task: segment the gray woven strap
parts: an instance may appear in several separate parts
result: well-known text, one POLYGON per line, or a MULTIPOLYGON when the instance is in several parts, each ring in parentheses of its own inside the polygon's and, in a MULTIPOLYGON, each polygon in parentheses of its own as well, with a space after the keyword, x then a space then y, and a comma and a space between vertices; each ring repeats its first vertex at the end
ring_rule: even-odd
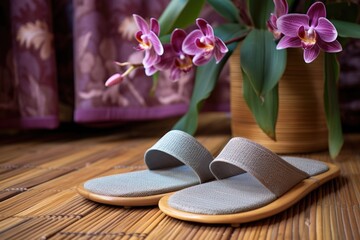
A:
POLYGON ((245 138, 232 138, 210 165, 210 168, 212 172, 217 179, 221 179, 247 172, 257 179, 268 189, 278 197, 280 196, 302 180, 309 177, 308 174, 293 166, 285 161, 277 155, 264 147, 245 138))
POLYGON ((210 152, 192 136, 184 132, 177 130, 171 130, 154 144, 151 148, 147 150, 144 157, 146 165, 152 170, 173 167, 185 164, 191 168, 196 173, 199 178, 200 183, 208 181, 214 178, 209 168, 209 164, 214 159, 210 152))

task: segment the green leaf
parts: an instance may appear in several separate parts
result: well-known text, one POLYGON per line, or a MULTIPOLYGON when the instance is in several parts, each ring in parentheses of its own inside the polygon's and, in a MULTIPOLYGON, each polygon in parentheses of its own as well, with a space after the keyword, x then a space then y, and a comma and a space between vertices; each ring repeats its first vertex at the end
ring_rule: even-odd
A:
POLYGON ((338 93, 337 83, 339 76, 339 64, 335 54, 325 53, 325 82, 324 101, 326 117, 329 134, 328 138, 329 150, 331 157, 334 158, 338 155, 342 147, 343 143, 343 137, 341 123, 339 106, 338 93))
POLYGON ((160 40, 163 44, 170 43, 171 38, 171 34, 165 34, 167 35, 162 35, 160 38, 160 40))
POLYGON ((330 20, 334 25, 338 32, 339 36, 349 38, 360 38, 360 25, 354 23, 337 20, 330 20))
POLYGON ((214 59, 205 65, 197 68, 194 88, 188 112, 177 122, 173 128, 184 131, 190 134, 194 134, 197 128, 199 111, 202 107, 203 103, 210 95, 215 86, 219 75, 225 63, 224 59, 217 65, 214 59))
POLYGON ((256 93, 252 87, 249 79, 247 75, 243 71, 243 94, 244 98, 256 121, 258 125, 263 131, 267 135, 274 140, 276 140, 276 136, 275 131, 278 113, 278 84, 274 87, 264 95, 265 101, 263 101, 258 97, 256 93))
MULTIPOLYGON (((173 128, 181 130, 186 132, 190 134, 194 134, 197 128, 199 111, 202 106, 204 101, 209 97, 215 86, 220 73, 224 66, 226 62, 236 47, 237 43, 233 43, 228 46, 229 51, 217 65, 214 59, 207 64, 203 66, 197 68, 196 74, 195 83, 189 108, 186 114, 177 122, 173 128)), ((247 33, 247 30, 243 29, 237 24, 236 25, 237 27, 229 25, 224 25, 214 30, 216 35, 225 41, 231 39, 242 36, 247 33)))
POLYGON ((246 74, 257 95, 264 98, 267 92, 273 89, 281 77, 286 67, 286 50, 276 50, 276 44, 273 39, 273 35, 269 31, 265 30, 253 29, 248 35, 243 42, 240 53, 241 57, 241 65, 242 69, 246 74))
POLYGON ((172 0, 168 5, 159 19, 159 23, 161 27, 161 36, 168 34, 175 28, 185 28, 191 24, 193 24, 195 20, 198 16, 204 5, 206 0, 172 0))
POLYGON ((269 0, 248 0, 248 4, 252 18, 254 24, 256 28, 263 29, 267 29, 267 27, 266 23, 270 16, 270 15, 274 10, 274 5, 273 1, 269 0))
POLYGON ((207 0, 207 1, 213 8, 216 11, 223 17, 231 22, 239 22, 239 11, 232 1, 228 0, 207 0))
MULTIPOLYGON (((220 38, 225 42, 236 38, 241 38, 246 36, 249 32, 249 30, 243 26, 240 25, 236 23, 228 23, 226 24, 222 24, 221 26, 214 29, 214 34, 220 38)), ((228 46, 230 50, 231 48, 232 50, 232 46, 228 46)))
POLYGON ((287 12, 294 12, 296 11, 297 5, 298 5, 296 0, 290 0, 286 1, 288 2, 288 7, 289 11, 287 12))

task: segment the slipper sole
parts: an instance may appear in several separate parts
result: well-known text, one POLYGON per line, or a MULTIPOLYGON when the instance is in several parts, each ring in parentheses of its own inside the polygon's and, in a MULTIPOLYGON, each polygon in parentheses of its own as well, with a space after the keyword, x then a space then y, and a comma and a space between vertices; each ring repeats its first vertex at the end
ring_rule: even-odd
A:
POLYGON ((165 193, 154 195, 138 197, 120 197, 103 195, 94 193, 86 190, 82 184, 78 185, 76 189, 79 194, 84 197, 95 202, 101 203, 104 204, 120 206, 128 207, 145 206, 150 206, 157 205, 160 199, 165 196, 173 193, 165 193))
POLYGON ((157 205, 159 200, 164 196, 178 190, 194 185, 215 179, 209 168, 204 166, 208 166, 213 159, 212 154, 199 142, 192 136, 185 132, 178 130, 171 130, 162 137, 151 147, 144 153, 144 161, 149 170, 129 172, 91 179, 77 186, 77 192, 87 199, 100 203, 119 206, 148 206, 157 205))
POLYGON ((292 206, 313 190, 330 180, 340 175, 340 169, 336 165, 329 163, 324 163, 329 167, 328 171, 305 179, 296 185, 283 195, 274 201, 260 208, 248 211, 233 214, 215 215, 197 214, 178 210, 169 206, 168 201, 170 194, 160 199, 159 204, 159 209, 167 215, 181 220, 201 223, 218 224, 236 224, 254 221, 269 217, 281 212, 292 206))

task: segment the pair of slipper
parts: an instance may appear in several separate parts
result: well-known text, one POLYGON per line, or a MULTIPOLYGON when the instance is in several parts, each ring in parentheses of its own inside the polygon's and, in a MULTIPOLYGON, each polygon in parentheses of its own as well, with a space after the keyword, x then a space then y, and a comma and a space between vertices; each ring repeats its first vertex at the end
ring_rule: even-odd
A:
POLYGON ((176 130, 172 130, 163 136, 156 144, 146 151, 144 159, 149 170, 138 171, 96 178, 88 181, 78 187, 78 192, 87 199, 106 204, 125 206, 146 206, 159 204, 159 208, 167 215, 182 220, 205 223, 228 223, 233 224, 253 221, 268 217, 287 209, 317 187, 339 175, 339 168, 333 164, 297 157, 281 157, 262 146, 247 139, 241 138, 232 138, 215 159, 208 150, 199 143, 196 139, 184 132, 176 130))

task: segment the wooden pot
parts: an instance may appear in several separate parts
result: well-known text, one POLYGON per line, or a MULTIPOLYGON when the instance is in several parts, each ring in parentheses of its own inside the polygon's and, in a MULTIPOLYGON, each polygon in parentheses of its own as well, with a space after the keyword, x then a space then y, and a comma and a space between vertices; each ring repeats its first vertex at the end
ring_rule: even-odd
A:
POLYGON ((242 95, 242 74, 240 68, 240 48, 239 46, 230 59, 231 105, 231 119, 232 135, 245 137, 255 141, 278 153, 301 153, 318 151, 327 149, 328 145, 327 135, 328 135, 324 109, 323 97, 324 87, 324 57, 322 53, 314 62, 308 64, 304 62, 302 49, 287 49, 287 67, 279 83, 279 109, 278 118, 276 126, 276 141, 272 140, 259 128, 242 95))

